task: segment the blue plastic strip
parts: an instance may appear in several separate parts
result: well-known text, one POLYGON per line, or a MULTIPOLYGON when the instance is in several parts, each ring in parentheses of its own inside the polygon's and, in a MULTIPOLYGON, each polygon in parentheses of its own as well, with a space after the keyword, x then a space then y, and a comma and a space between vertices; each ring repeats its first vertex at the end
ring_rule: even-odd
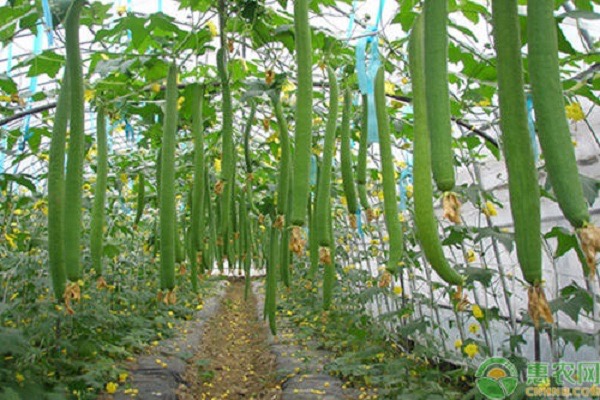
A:
MULTIPOLYGON (((5 135, 0 141, 0 173, 4 173, 4 165, 6 157, 5 151, 7 144, 7 138, 5 135)), ((12 76, 11 75, 13 58, 13 52, 12 43, 9 43, 7 50, 7 67, 6 72, 8 77, 12 76)))
MULTIPOLYGON (((23 136, 19 143, 18 148, 20 151, 24 151, 25 147, 25 143, 31 138, 32 134, 30 131, 30 127, 31 115, 27 115, 24 120, 24 123, 21 130, 23 136)), ((34 46, 33 53, 36 55, 40 54, 42 49, 42 42, 44 30, 41 22, 39 22, 37 26, 37 34, 34 41, 34 46)), ((32 95, 37 91, 38 78, 39 77, 35 76, 30 79, 29 90, 29 94, 32 95)), ((28 98, 26 102, 26 110, 29 110, 31 107, 31 98, 28 98)))
POLYGON ((534 116, 534 111, 532 95, 528 93, 527 97, 527 101, 528 121, 529 130, 534 156, 536 163, 539 159, 539 148, 538 143, 536 139, 536 135, 535 124, 533 114, 534 116))
POLYGON ((311 158, 310 175, 310 184, 312 185, 316 185, 317 181, 317 163, 316 156, 312 154, 311 158))
POLYGON ((158 0, 157 9, 158 7, 158 12, 162 12, 163 10, 163 2, 162 0, 158 0))
POLYGON ((347 30, 347 37, 348 41, 351 38, 353 29, 354 29, 355 18, 355 14, 357 5, 357 0, 353 0, 352 9, 352 11, 350 15, 349 24, 347 30))
POLYGON ((133 128, 129 122, 128 120, 124 120, 125 124, 125 132, 126 140, 129 141, 134 142, 135 140, 135 133, 133 128))
POLYGON ((43 18, 47 29, 46 29, 48 45, 50 47, 54 47, 53 32, 53 22, 52 15, 48 0, 42 0, 43 14, 43 18))
POLYGON ((380 0, 378 12, 376 20, 375 27, 379 27, 380 24, 382 19, 384 4, 385 6, 385 0, 380 0))
MULTIPOLYGON (((132 8, 131 7, 131 0, 127 0, 127 11, 130 12, 132 8)), ((128 36, 128 38, 131 42, 132 37, 132 33, 131 30, 128 30, 127 34, 128 36)))
POLYGON ((376 35, 377 26, 371 26, 365 33, 373 33, 373 35, 364 37, 359 39, 356 46, 356 68, 360 92, 367 95, 368 106, 368 143, 378 143, 378 133, 374 93, 374 81, 378 70, 381 64, 378 47, 378 39, 376 35), (370 56, 367 64, 367 47, 370 43, 370 56))

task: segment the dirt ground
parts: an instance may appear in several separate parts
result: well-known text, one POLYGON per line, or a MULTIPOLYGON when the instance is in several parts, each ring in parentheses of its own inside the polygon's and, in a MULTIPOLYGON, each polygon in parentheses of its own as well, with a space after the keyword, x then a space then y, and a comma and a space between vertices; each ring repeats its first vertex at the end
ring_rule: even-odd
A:
POLYGON ((195 383, 179 392, 179 399, 186 400, 240 399, 269 400, 281 400, 281 389, 276 379, 275 358, 268 348, 264 326, 257 318, 256 299, 251 292, 248 302, 244 300, 244 282, 237 280, 230 283, 217 314, 208 323, 200 346, 200 350, 192 360, 185 374, 185 381, 195 383))

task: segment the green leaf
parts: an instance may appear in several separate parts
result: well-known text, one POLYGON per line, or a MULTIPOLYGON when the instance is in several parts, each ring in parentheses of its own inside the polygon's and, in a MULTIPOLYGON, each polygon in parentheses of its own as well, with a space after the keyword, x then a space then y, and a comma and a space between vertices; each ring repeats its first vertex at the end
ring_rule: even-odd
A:
POLYGON ((561 311, 568 315, 575 323, 579 323, 579 317, 583 314, 591 315, 593 311, 593 297, 584 289, 580 287, 575 283, 572 284, 561 289, 559 297, 549 302, 550 307, 553 312, 561 311))
POLYGON ((0 189, 6 190, 9 182, 13 182, 28 189, 32 192, 36 193, 36 188, 33 182, 33 177, 29 175, 23 174, 16 174, 0 173, 0 189))
POLYGON ((6 74, 4 73, 0 75, 0 91, 9 95, 16 93, 18 91, 16 83, 6 74))
POLYGON ((514 244, 514 236, 512 233, 500 231, 497 227, 486 227, 475 230, 479 231, 474 241, 477 242, 485 238, 490 238, 498 240, 506 249, 507 251, 512 252, 514 244))
POLYGON ((494 272, 492 270, 475 267, 465 267, 463 275, 467 276, 466 284, 472 283, 476 281, 480 282, 484 287, 490 287, 494 272))
POLYGON ((552 238, 557 238, 557 247, 555 253, 553 257, 558 258, 562 256, 570 250, 578 248, 578 242, 576 236, 571 232, 567 229, 562 227, 555 227, 543 236, 547 239, 552 238))
POLYGON ((582 184, 584 195, 589 205, 593 206, 595 201, 598 196, 598 191, 600 188, 600 181, 580 174, 580 179, 582 184))
POLYGON ((594 338, 593 336, 577 330, 571 329, 564 329, 558 328, 556 331, 558 337, 562 339, 567 343, 572 344, 576 350, 583 346, 587 346, 594 347, 594 338))
POLYGON ((58 54, 51 50, 46 50, 38 55, 18 66, 23 66, 30 65, 27 75, 27 77, 32 77, 44 74, 48 75, 51 78, 55 78, 64 63, 64 56, 58 54))

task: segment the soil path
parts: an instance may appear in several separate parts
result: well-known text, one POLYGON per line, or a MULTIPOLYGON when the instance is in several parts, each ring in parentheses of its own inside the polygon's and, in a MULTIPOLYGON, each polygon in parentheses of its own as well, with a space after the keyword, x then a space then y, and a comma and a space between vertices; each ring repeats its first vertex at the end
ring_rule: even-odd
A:
POLYGON ((264 325, 258 320, 256 310, 256 299, 251 291, 247 302, 244 298, 244 281, 232 281, 227 289, 216 315, 208 321, 198 352, 191 362, 185 374, 185 381, 194 383, 179 392, 180 400, 226 399, 281 400, 281 389, 276 377, 276 367, 275 358, 269 349, 264 325))

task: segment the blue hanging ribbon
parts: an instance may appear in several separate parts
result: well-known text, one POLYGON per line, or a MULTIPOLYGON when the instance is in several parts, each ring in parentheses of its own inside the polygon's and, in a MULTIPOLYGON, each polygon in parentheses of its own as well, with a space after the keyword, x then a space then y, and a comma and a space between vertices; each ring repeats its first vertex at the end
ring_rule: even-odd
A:
MULTIPOLYGON (((377 36, 368 36, 359 39, 356 48, 356 65, 359 88, 362 94, 367 96, 368 122, 368 142, 369 144, 378 142, 378 132, 374 93, 374 82, 377 71, 381 64, 379 57, 378 44, 377 36), (366 53, 366 49, 368 44, 370 44, 370 59, 367 66, 366 53)), ((376 33, 376 27, 373 27, 366 32, 376 33)))
POLYGON ((535 122, 533 117, 534 111, 532 95, 527 93, 527 102, 528 120, 528 124, 532 147, 534 154, 534 156, 536 163, 539 159, 539 147, 536 138, 535 122))
POLYGON ((163 10, 163 4, 162 0, 158 0, 157 9, 158 7, 158 12, 162 12, 163 10))
MULTIPOLYGON (((7 138, 5 135, 0 142, 0 173, 4 173, 4 166, 6 155, 4 151, 7 145, 7 138)), ((13 54, 12 43, 9 43, 7 51, 7 66, 6 73, 9 78, 11 75, 12 68, 13 54)))
POLYGON ((378 142, 378 131, 375 104, 374 91, 374 83, 377 72, 381 64, 379 53, 377 31, 381 21, 385 0, 380 0, 379 7, 376 19, 375 24, 367 28, 365 32, 366 36, 359 39, 356 46, 356 66, 358 78, 359 88, 363 95, 367 95, 368 123, 368 137, 367 141, 369 144, 378 142), (370 58, 367 66, 367 46, 370 45, 370 58))
POLYGON ((317 181, 317 163, 316 156, 312 154, 311 158, 310 173, 310 184, 312 185, 316 185, 317 181))
POLYGON ((355 14, 357 6, 357 0, 353 0, 352 9, 352 11, 350 15, 349 22, 347 30, 347 39, 351 38, 355 20, 355 14))
MULTIPOLYGON (((25 147, 25 143, 31 138, 32 134, 30 131, 30 127, 31 115, 27 115, 24 120, 24 124, 21 130, 23 136, 18 145, 19 151, 24 151, 25 147)), ((34 40, 34 47, 33 52, 36 56, 41 53, 42 47, 43 27, 41 22, 38 22, 37 29, 37 34, 34 40)), ((37 90, 38 78, 39 77, 35 76, 30 79, 29 92, 30 96, 34 94, 37 90)), ((26 110, 29 110, 31 107, 31 98, 29 97, 26 102, 26 110)))
POLYGON ((53 25, 52 13, 49 4, 48 0, 42 0, 43 16, 44 22, 47 27, 46 31, 47 35, 48 47, 54 47, 53 33, 52 33, 54 28, 53 25))
POLYGON ((125 126, 124 131, 125 129, 125 136, 127 141, 135 142, 135 133, 133 128, 129 122, 128 120, 124 119, 125 126))

